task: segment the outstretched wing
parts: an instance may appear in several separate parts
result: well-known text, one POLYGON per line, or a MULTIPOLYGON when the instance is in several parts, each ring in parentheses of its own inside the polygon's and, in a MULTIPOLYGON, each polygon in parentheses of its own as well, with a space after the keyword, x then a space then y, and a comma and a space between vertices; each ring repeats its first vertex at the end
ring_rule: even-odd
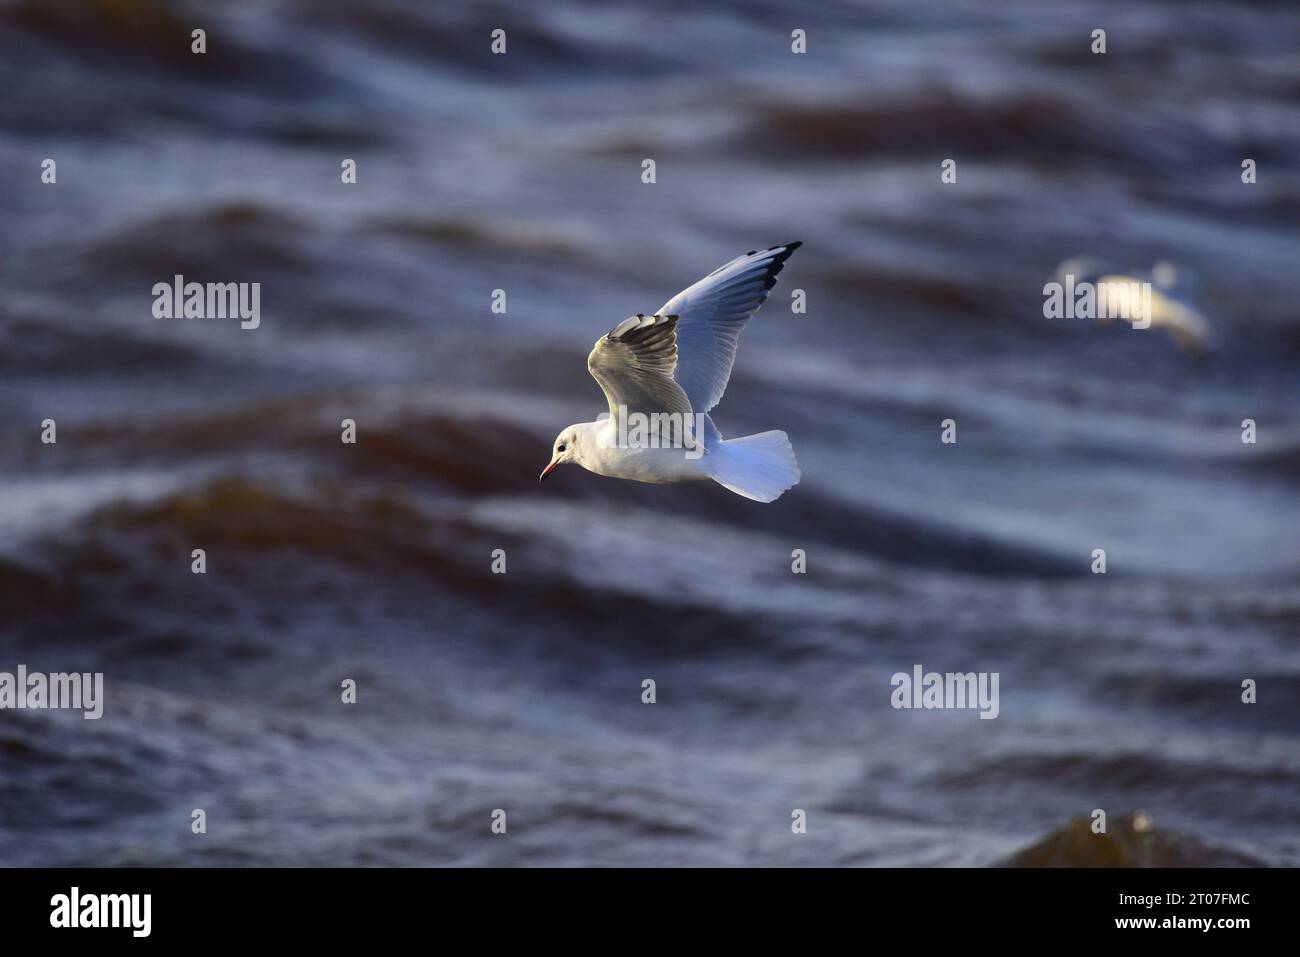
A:
POLYGON ((677 331, 678 355, 676 377, 695 412, 709 412, 718 402, 724 393, 734 363, 740 331, 765 300, 785 262, 802 243, 792 242, 760 251, 753 251, 726 264, 672 298, 659 310, 660 314, 678 316, 677 331))
POLYGON ((606 396, 611 417, 617 418, 620 407, 648 415, 656 412, 691 413, 691 404, 686 394, 673 376, 678 360, 676 328, 679 317, 673 315, 638 316, 625 320, 596 342, 588 358, 588 368, 606 396))

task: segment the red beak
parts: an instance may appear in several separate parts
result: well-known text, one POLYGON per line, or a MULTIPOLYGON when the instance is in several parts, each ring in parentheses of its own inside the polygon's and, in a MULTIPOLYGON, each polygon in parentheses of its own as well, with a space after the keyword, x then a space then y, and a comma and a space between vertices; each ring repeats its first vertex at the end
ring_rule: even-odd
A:
POLYGON ((558 460, 552 460, 548 465, 541 473, 539 477, 539 484, 556 468, 559 463, 558 460))

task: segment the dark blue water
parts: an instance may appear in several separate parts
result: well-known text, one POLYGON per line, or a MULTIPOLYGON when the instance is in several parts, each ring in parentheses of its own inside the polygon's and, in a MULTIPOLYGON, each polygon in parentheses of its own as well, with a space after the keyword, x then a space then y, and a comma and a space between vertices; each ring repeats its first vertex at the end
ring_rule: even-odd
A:
POLYGON ((0 8, 0 670, 103 671, 108 701, 99 722, 65 712, 0 711, 0 864, 980 865, 1018 863, 1300 864, 1300 281, 1299 26, 1290 4, 1034 3, 608 5, 349 3, 116 4, 2 3, 0 8), (555 432, 604 408, 583 361, 595 338, 750 248, 803 240, 745 337, 717 423, 727 435, 786 429, 804 480, 772 506, 746 502, 713 485, 650 488, 564 469, 538 488, 555 432), (1164 332, 1043 318, 1043 286, 1060 260, 1083 253, 1131 264, 1176 263, 1182 294, 1213 322, 1216 349, 1189 356, 1164 332), (194 281, 261 282, 262 325, 154 319, 151 288, 179 273, 194 281), (891 675, 913 668, 1000 674, 1000 715, 891 708, 891 675), (1113 822, 1109 839, 1068 840, 1097 807, 1113 822), (192 27, 208 30, 208 54, 189 54, 192 27), (191 549, 207 550, 208 574, 190 574, 191 549), (494 808, 508 811, 508 835, 490 834, 494 808), (794 27, 808 31, 808 54, 789 52, 794 27), (339 442, 341 419, 357 421, 358 444, 339 442), (1104 57, 1088 52, 1094 27, 1109 35, 1104 57), (39 442, 43 419, 58 421, 58 444, 39 442), (808 812, 808 834, 791 834, 792 809, 808 812), (488 50, 495 27, 507 30, 506 56, 488 50), (340 183, 342 159, 357 160, 357 184, 340 183), (207 811, 208 834, 191 834, 192 809, 207 811), (45 157, 57 159, 57 184, 39 182, 45 157), (939 181, 943 159, 957 159, 957 183, 939 181), (1241 183, 1242 159, 1257 161, 1258 183, 1241 183), (492 290, 507 290, 508 313, 491 313, 492 290), (641 183, 642 159, 656 159, 657 183, 641 183), (807 553, 807 575, 791 574, 792 550, 807 553), (791 290, 806 290, 807 314, 791 312, 791 290), (1242 680, 1257 682, 1258 703, 1241 703, 1242 680))

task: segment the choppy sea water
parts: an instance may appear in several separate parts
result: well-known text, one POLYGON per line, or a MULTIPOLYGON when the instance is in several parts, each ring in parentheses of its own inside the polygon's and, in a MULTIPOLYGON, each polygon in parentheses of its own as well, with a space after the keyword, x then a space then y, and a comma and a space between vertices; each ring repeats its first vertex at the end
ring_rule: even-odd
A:
POLYGON ((0 670, 103 671, 108 699, 99 722, 64 712, 0 711, 0 863, 138 865, 891 865, 1300 863, 1300 373, 1299 26, 1288 4, 1228 8, 1157 3, 716 5, 228 3, 217 10, 144 0, 115 5, 21 1, 0 4, 0 559, 0 670), (537 487, 556 431, 603 408, 583 361, 594 338, 748 249, 803 240, 745 337, 717 423, 728 436, 782 427, 795 443, 804 481, 774 505, 755 505, 714 486, 642 487, 566 469, 537 487), (1042 318, 1042 286, 1059 261, 1082 252, 1134 264, 1172 261, 1216 331, 1216 350, 1189 357, 1162 334, 1042 318), (150 287, 179 273, 193 280, 261 282, 262 325, 154 319, 150 287), (1000 674, 1000 714, 892 709, 889 679, 914 667, 1000 674), (1078 829, 1095 807, 1110 815, 1109 839, 1090 842, 1078 829), (189 32, 202 20, 209 52, 189 54, 189 32), (791 28, 808 30, 808 55, 790 54, 791 28), (508 810, 508 836, 489 833, 492 809, 508 810), (1105 57, 1087 51, 1097 25, 1109 33, 1105 57), (343 417, 359 423, 355 447, 338 441, 343 417), (340 184, 342 158, 357 159, 358 183, 340 184), (957 158, 958 183, 940 183, 940 161, 957 158), (494 27, 507 29, 507 55, 489 53, 494 27), (807 811, 808 834, 791 835, 791 809, 807 811), (57 185, 40 183, 43 158, 57 159, 57 185), (208 574, 190 574, 194 547, 207 550, 208 574), (1240 183, 1242 158, 1257 160, 1258 183, 1240 183), (192 809, 207 811, 208 834, 190 833, 192 809), (1107 575, 1090 573, 1093 549, 1107 550, 1107 575), (508 291, 505 317, 488 309, 495 288, 508 291), (343 678, 358 682, 357 704, 339 701, 343 678), (40 444, 45 418, 57 420, 58 444, 40 444), (644 157, 657 160, 657 183, 639 181, 644 157), (792 550, 807 553, 807 575, 790 574, 792 550), (938 441, 945 418, 957 421, 957 444, 938 441), (1240 703, 1245 678, 1258 682, 1258 703, 1240 703), (807 291, 807 314, 790 312, 794 288, 807 291))

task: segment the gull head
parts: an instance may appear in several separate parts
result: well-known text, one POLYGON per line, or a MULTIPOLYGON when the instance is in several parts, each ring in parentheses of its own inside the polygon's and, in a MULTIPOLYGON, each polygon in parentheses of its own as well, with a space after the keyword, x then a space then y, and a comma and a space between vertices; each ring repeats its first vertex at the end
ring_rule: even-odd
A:
POLYGON ((553 454, 550 462, 539 476, 539 483, 545 480, 548 475, 560 464, 577 461, 585 433, 591 423, 583 423, 570 426, 561 431, 555 440, 553 447, 553 454))

